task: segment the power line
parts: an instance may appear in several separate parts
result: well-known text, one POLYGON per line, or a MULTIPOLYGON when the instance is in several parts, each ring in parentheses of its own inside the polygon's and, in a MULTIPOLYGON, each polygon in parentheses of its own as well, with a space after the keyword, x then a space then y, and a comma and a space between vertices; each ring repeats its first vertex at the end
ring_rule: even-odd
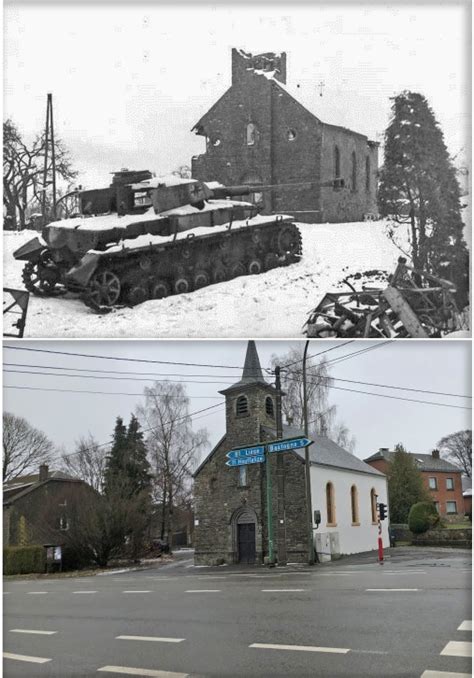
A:
MULTIPOLYGON (((25 374, 43 376, 89 379, 102 380, 106 379, 120 381, 156 381, 154 378, 146 377, 139 378, 135 377, 117 377, 105 375, 100 376, 96 375, 72 374, 65 373, 57 374, 50 372, 5 369, 3 373, 10 374, 25 374)), ((181 381, 177 383, 202 384, 229 384, 230 378, 226 381, 193 381, 185 382, 181 381)))
MULTIPOLYGON (((320 352, 312 355, 307 358, 310 359, 329 352, 343 347, 354 342, 356 340, 352 340, 345 342, 320 352)), ((303 358, 299 358, 299 359, 281 366, 280 365, 280 369, 283 370, 287 368, 303 361, 303 358)))
MULTIPOLYGON (((107 395, 129 396, 142 397, 146 397, 145 393, 106 392, 100 391, 94 391, 74 389, 60 389, 44 387, 17 386, 15 385, 3 385, 3 388, 8 389, 39 391, 51 392, 72 393, 86 394, 107 395)), ((181 399, 222 399, 218 396, 182 396, 166 395, 166 397, 181 399)), ((62 375, 54 375, 57 376, 64 376, 62 375)))

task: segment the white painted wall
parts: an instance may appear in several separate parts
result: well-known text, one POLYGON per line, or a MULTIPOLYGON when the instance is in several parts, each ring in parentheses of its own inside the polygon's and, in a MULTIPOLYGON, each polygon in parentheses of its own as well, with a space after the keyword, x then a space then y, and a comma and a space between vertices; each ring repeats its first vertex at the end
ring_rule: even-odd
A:
MULTIPOLYGON (((387 482, 384 476, 378 476, 341 469, 311 465, 311 474, 312 509, 321 511, 321 523, 318 529, 314 531, 316 544, 316 535, 320 534, 320 543, 325 544, 324 551, 329 543, 330 533, 338 533, 340 554, 349 554, 373 550, 377 549, 378 525, 372 523, 371 505, 370 498, 371 489, 374 488, 378 496, 378 502, 388 505, 387 482), (335 496, 336 527, 327 527, 326 486, 329 481, 333 483, 335 496), (352 526, 351 497, 351 485, 356 485, 358 492, 359 516, 360 526, 352 526)), ((382 536, 384 548, 389 547, 388 518, 382 521, 382 536)))

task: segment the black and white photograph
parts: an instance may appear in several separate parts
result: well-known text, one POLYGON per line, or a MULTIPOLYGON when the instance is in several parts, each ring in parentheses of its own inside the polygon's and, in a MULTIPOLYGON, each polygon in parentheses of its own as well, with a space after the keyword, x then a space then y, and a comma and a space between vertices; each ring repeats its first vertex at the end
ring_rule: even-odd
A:
POLYGON ((472 358, 471 313, 472 4, 467 0, 356 0, 231 2, 122 0, 5 0, 3 11, 3 355, 2 388, 3 576, 2 580, 3 674, 7 678, 93 678, 105 675, 151 678, 469 678, 472 674, 472 358))
POLYGON ((337 3, 294 6, 204 5, 19 3, 5 4, 4 181, 4 284, 10 291, 12 334, 31 337, 227 337, 360 337, 465 337, 469 335, 470 110, 470 4, 465 2, 432 3, 337 3))

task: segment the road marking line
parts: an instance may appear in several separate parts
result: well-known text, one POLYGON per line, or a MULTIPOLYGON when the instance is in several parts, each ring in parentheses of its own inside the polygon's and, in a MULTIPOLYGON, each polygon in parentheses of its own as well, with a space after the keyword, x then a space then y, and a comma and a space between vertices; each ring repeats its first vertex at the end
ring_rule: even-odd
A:
POLYGON ((366 591, 379 592, 413 592, 418 591, 421 589, 415 588, 367 588, 366 591))
POLYGON ((30 595, 45 595, 49 592, 45 591, 29 591, 31 592, 26 592, 30 595))
POLYGON ((57 633, 57 631, 32 630, 30 629, 10 629, 10 632, 17 633, 29 634, 46 635, 52 635, 57 633))
POLYGON ((321 647, 313 646, 290 645, 276 644, 265 644, 255 643, 248 646, 251 648, 264 649, 287 650, 297 651, 316 652, 321 652, 343 654, 347 654, 350 650, 346 648, 321 647))
POLYGON ((265 592, 302 592, 306 590, 304 589, 279 589, 273 588, 275 589, 263 589, 260 591, 265 592))
POLYGON ((453 656, 468 657, 472 657, 472 642, 449 641, 440 654, 441 655, 453 656))
POLYGON ((350 576, 353 574, 351 573, 321 573, 318 575, 322 577, 335 576, 350 576))
POLYGON ((396 576, 413 575, 417 575, 426 574, 426 572, 419 571, 397 572, 386 571, 382 573, 391 576, 396 576))
POLYGON ((150 593, 153 591, 149 590, 124 590, 123 593, 150 593))
POLYGON ((470 678, 472 674, 437 671, 427 670, 422 674, 421 678, 470 678))
POLYGON ((210 593, 221 592, 221 590, 205 589, 200 589, 196 590, 187 590, 184 592, 189 593, 210 593))
POLYGON ((3 595, 7 595, 11 593, 12 592, 7 591, 3 591, 3 595))
POLYGON ((47 658, 31 656, 16 654, 5 652, 3 652, 3 658, 8 659, 27 662, 32 663, 40 663, 38 664, 46 663, 52 661, 52 658, 47 658))
POLYGON ((148 677, 153 678, 188 678, 189 674, 149 669, 136 668, 121 666, 105 666, 98 669, 98 672, 105 672, 148 677))
POLYGON ((180 638, 159 637, 147 636, 120 635, 116 637, 116 639, 133 640, 156 642, 181 643, 186 639, 180 638))
POLYGON ((81 590, 79 591, 74 591, 71 593, 76 594, 94 594, 98 592, 95 590, 81 590))
POLYGON ((472 621, 470 620, 464 620, 460 625, 457 630, 466 631, 472 631, 472 621))

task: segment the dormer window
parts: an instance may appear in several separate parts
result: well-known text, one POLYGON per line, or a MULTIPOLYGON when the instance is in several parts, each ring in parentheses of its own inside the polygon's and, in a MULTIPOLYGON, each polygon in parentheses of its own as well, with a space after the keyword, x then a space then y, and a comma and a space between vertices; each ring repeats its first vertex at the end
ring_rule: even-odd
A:
POLYGON ((246 133, 246 140, 247 146, 253 146, 256 144, 257 138, 257 129, 255 124, 253 123, 249 123, 247 124, 246 133))
POLYGON ((247 397, 244 395, 242 395, 237 398, 236 403, 236 415, 239 416, 244 416, 248 414, 249 410, 247 397))
POLYGON ((269 396, 267 396, 265 400, 265 409, 266 413, 269 417, 274 418, 275 414, 274 413, 274 404, 273 399, 269 396))

